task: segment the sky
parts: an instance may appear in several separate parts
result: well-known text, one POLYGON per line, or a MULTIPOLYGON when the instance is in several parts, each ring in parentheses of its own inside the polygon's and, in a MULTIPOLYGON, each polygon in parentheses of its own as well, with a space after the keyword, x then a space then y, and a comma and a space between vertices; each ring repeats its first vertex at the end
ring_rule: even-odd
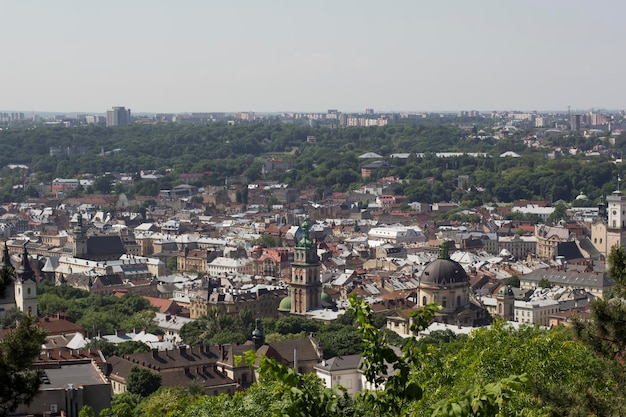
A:
POLYGON ((102 113, 114 106, 124 106, 138 112, 324 112, 330 108, 345 112, 363 112, 367 107, 379 111, 535 110, 540 111, 575 109, 626 109, 626 38, 623 27, 626 2, 615 0, 386 0, 323 0, 313 1, 291 0, 169 0, 109 0, 100 2, 79 0, 0 0, 0 110, 102 113))

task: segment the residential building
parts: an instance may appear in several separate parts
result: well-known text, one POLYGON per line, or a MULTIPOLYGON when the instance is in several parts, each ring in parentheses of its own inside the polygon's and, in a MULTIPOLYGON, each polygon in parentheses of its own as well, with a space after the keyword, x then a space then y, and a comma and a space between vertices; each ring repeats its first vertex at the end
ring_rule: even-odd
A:
POLYGON ((124 107, 113 107, 112 109, 107 111, 106 116, 106 125, 107 127, 127 125, 131 124, 131 110, 124 107))

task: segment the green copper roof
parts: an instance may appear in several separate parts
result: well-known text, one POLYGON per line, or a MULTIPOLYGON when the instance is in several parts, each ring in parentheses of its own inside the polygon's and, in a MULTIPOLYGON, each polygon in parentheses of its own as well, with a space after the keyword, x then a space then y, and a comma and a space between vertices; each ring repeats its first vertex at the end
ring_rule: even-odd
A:
POLYGON ((291 311, 291 297, 289 296, 285 296, 281 301, 278 308, 278 311, 285 312, 287 312, 291 311))
POLYGON ((305 220, 301 226, 301 228, 303 232, 303 237, 298 242, 296 248, 303 249, 311 249, 315 248, 315 246, 311 240, 309 234, 310 226, 308 220, 305 220))

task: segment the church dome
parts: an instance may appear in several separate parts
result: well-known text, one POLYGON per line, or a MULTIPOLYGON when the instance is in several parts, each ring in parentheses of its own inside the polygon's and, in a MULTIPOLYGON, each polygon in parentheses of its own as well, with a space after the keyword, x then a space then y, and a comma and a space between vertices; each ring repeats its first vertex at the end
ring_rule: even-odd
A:
POLYGON ((329 304, 333 303, 332 299, 330 295, 324 291, 322 291, 321 298, 321 299, 323 303, 327 303, 329 304))
POLYGON ((278 311, 283 312, 290 312, 291 310, 291 297, 289 296, 287 296, 283 298, 279 304, 278 311))
POLYGON ((444 285, 458 283, 469 283, 468 277, 463 267, 458 262, 451 260, 448 254, 450 243, 444 240, 440 243, 439 247, 440 249, 438 258, 427 265, 422 274, 420 281, 421 283, 425 283, 439 285, 444 285))
POLYGON ((579 195, 576 198, 576 200, 581 201, 586 201, 590 199, 581 191, 579 195))
POLYGON ((451 259, 439 258, 428 264, 424 270, 421 277, 421 283, 430 283, 438 285, 443 285, 447 284, 468 282, 468 277, 463 267, 459 263, 452 260, 451 259))

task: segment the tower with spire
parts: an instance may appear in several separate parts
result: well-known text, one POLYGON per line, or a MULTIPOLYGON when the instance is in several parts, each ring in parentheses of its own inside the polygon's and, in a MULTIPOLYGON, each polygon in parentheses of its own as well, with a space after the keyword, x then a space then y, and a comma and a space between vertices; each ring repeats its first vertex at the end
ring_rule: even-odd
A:
POLYGON ((305 315, 309 310, 317 309, 322 307, 322 287, 320 277, 320 262, 317 252, 317 247, 311 240, 309 234, 310 226, 307 219, 301 226, 302 232, 302 237, 297 243, 295 247, 290 288, 291 304, 290 314, 305 315))
POLYGON ((2 297, 0 297, 0 319, 4 317, 7 312, 16 308, 15 285, 15 271, 10 259, 10 255, 8 251, 8 247, 5 243, 0 267, 4 270, 6 268, 3 272, 8 274, 9 281, 5 283, 6 286, 2 297))
POLYGON ((20 263, 15 272, 15 301, 17 309, 36 318, 37 316, 37 305, 36 280, 35 273, 30 264, 28 253, 26 249, 26 245, 24 245, 20 263))

